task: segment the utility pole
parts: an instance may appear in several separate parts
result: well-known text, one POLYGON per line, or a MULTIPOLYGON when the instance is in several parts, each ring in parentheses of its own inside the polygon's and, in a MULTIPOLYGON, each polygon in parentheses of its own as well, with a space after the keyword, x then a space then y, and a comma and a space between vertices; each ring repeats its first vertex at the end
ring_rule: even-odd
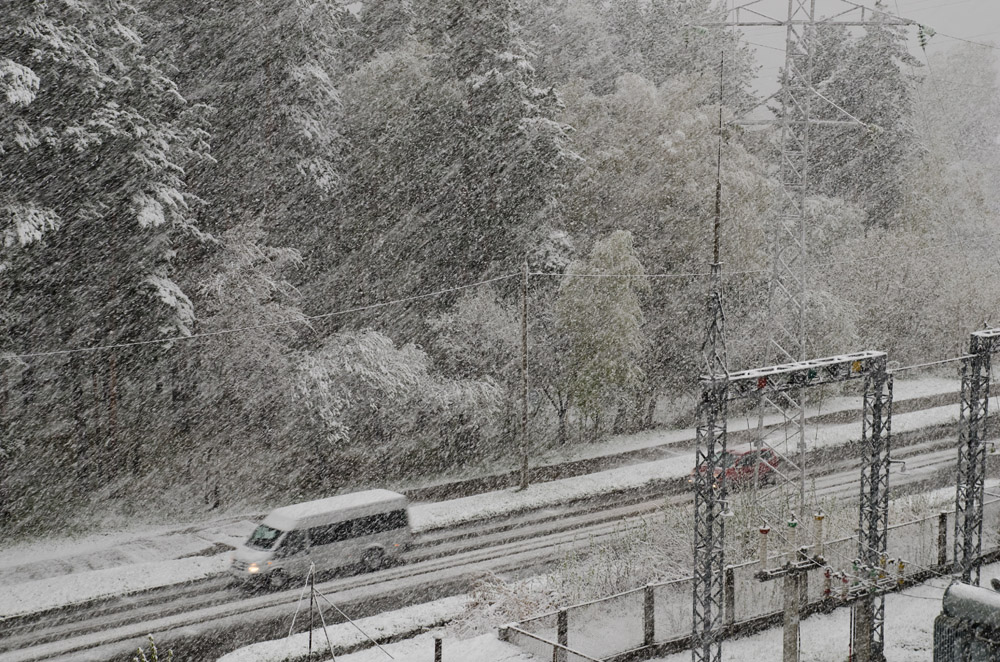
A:
POLYGON ((311 567, 309 575, 310 598, 309 615, 308 655, 308 659, 312 660, 313 638, 313 630, 314 626, 313 613, 315 605, 315 568, 311 567))
POLYGON ((523 273, 521 297, 522 301, 521 338, 522 411, 520 432, 522 463, 519 490, 526 490, 529 484, 529 454, 528 431, 528 362, 527 358, 528 348, 527 321, 528 299, 528 264, 526 259, 523 265, 523 273))

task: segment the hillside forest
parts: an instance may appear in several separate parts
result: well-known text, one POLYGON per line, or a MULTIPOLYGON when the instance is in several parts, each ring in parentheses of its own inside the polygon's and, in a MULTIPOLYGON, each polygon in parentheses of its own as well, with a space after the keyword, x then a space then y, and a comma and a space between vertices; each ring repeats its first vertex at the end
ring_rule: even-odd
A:
MULTIPOLYGON (((248 505, 278 504, 367 487, 404 487, 517 467, 522 439, 522 323, 527 338, 527 447, 533 462, 558 449, 659 426, 691 424, 705 330, 717 181, 721 186, 721 264, 729 365, 733 371, 767 364, 773 221, 780 204, 780 125, 742 120, 783 117, 781 101, 756 91, 754 54, 710 0, 370 0, 344 5, 328 0, 263 0, 229 3, 194 0, 13 0, 0 23, 0 523, 6 540, 100 524, 102 515, 177 516, 248 505)), ((903 365, 958 355, 972 330, 997 319, 997 213, 1000 208, 1000 109, 992 51, 967 43, 924 59, 907 50, 907 29, 886 24, 876 14, 865 29, 825 27, 811 34, 816 119, 853 120, 813 128, 807 213, 807 343, 810 357, 878 348, 903 365)))

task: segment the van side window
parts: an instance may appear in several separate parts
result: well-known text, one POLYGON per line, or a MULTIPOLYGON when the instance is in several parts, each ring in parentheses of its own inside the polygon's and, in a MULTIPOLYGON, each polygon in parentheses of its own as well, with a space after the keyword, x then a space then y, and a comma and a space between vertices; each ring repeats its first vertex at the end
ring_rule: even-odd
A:
POLYGON ((314 546, 331 544, 351 539, 408 527, 408 518, 406 509, 398 510, 344 521, 329 525, 314 527, 308 530, 310 544, 314 546))
POLYGON ((359 537, 407 527, 408 523, 407 518, 407 514, 405 510, 397 510, 386 513, 382 513, 354 520, 354 536, 359 537))
POLYGON ((288 532, 281 546, 281 548, 285 554, 294 554, 302 551, 306 548, 307 544, 306 532, 301 530, 294 530, 288 532))
POLYGON ((325 526, 315 527, 309 530, 310 538, 312 545, 325 545, 330 544, 348 539, 352 537, 352 529, 350 520, 325 526))
POLYGON ((386 514, 386 529, 389 530, 403 528, 408 528, 408 518, 407 511, 401 509, 386 514))

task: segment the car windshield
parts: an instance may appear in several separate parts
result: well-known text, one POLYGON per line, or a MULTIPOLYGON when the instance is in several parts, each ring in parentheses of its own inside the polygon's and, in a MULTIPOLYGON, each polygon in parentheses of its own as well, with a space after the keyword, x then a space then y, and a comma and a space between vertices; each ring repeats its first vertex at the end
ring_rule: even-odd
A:
POLYGON ((265 550, 269 550, 273 548, 277 540, 283 532, 272 528, 262 524, 257 527, 246 542, 247 546, 254 549, 265 550))
POLYGON ((716 466, 724 468, 732 466, 734 461, 734 456, 728 452, 716 454, 713 462, 716 466))

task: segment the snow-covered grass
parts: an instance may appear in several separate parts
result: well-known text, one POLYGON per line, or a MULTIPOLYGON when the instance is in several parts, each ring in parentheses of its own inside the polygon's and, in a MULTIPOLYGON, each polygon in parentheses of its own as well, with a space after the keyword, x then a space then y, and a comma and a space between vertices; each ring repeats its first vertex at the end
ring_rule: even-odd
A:
MULTIPOLYGON (((339 652, 368 644, 372 640, 379 642, 413 635, 438 626, 455 618, 465 611, 468 600, 467 596, 454 596, 350 622, 333 625, 313 630, 311 637, 313 654, 321 651, 325 654, 332 647, 334 653, 340 657, 339 652)), ((306 632, 275 640, 262 642, 239 649, 220 658, 218 662, 276 662, 284 660, 303 660, 309 655, 310 633, 306 632)), ((433 639, 428 644, 433 660, 433 639)), ((385 657, 384 653, 375 647, 376 652, 385 657)))
MULTIPOLYGON (((446 662, 508 662, 538 660, 535 656, 511 644, 500 641, 493 633, 468 639, 450 639, 446 638, 442 640, 442 660, 446 662)), ((434 639, 441 634, 430 632, 414 638, 384 646, 385 650, 398 662, 434 662, 434 639)), ((338 662, 384 662, 389 659, 381 649, 370 648, 352 654, 337 656, 338 662)))
MULTIPOLYGON (((908 662, 931 659, 933 650, 933 622, 941 610, 941 598, 951 579, 943 576, 886 597, 885 653, 887 662, 908 662)), ((503 662, 537 660, 541 659, 510 644, 499 641, 496 634, 484 634, 469 638, 457 636, 448 629, 441 629, 401 641, 381 645, 382 649, 372 647, 350 654, 337 656, 338 662, 376 662, 387 659, 386 652, 399 662, 433 662, 435 637, 442 637, 443 660, 474 660, 478 662, 503 662)), ((829 614, 816 614, 801 621, 800 637, 802 662, 843 662, 847 657, 849 642, 850 608, 842 607, 829 614)), ((762 659, 777 659, 781 656, 783 631, 778 626, 750 636, 723 642, 723 662, 757 662, 762 659)), ((221 658, 219 662, 276 662, 301 658, 305 653, 308 635, 304 633, 290 638, 244 648, 221 658)), ((412 618, 424 608, 429 622, 449 610, 438 602, 359 620, 359 626, 374 637, 402 632, 413 626, 412 618)), ((342 649, 355 645, 361 635, 347 624, 327 628, 333 647, 342 649)), ((690 650, 655 659, 651 662, 687 662, 691 656, 690 650)), ((1000 576, 1000 564, 991 564, 982 569, 983 585, 988 585, 991 578, 1000 576)), ((326 645, 323 629, 313 631, 313 641, 326 645)), ((619 625, 611 624, 611 629, 623 629, 629 626, 623 622, 619 625)), ((455 604, 460 604, 463 598, 452 598, 455 604)))

